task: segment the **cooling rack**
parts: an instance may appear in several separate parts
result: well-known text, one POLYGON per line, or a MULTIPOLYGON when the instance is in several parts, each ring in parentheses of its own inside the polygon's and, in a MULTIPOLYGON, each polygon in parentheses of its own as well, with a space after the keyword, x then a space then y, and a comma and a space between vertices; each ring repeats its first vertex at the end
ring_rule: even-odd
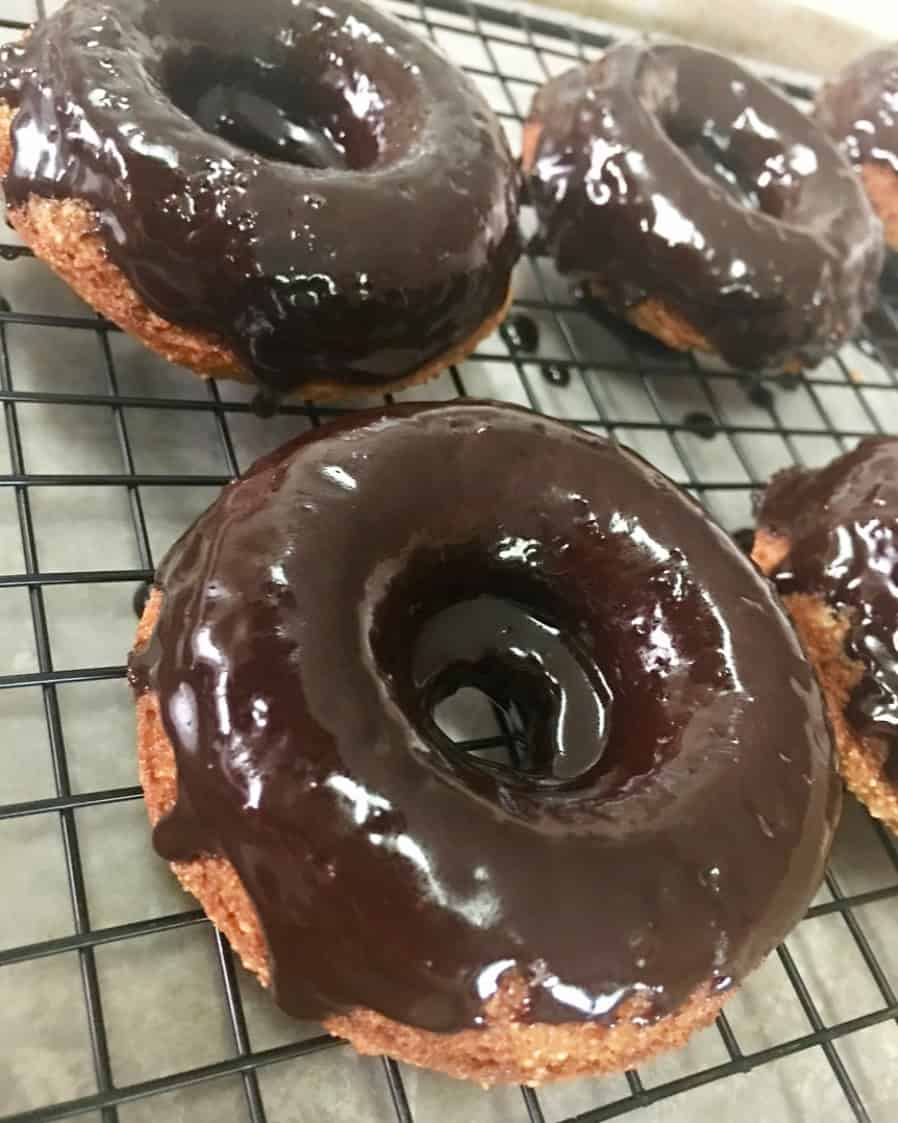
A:
MULTIPOLYGON (((549 1087, 486 1092, 384 1060, 362 1059, 315 1027, 281 1017, 151 853, 134 764, 132 717, 123 664, 143 586, 162 552, 226 481, 290 434, 352 404, 288 407, 268 422, 257 419, 244 388, 201 383, 163 364, 92 313, 35 261, 7 227, 0 248, 0 613, 0 1122, 30 1123, 78 1117, 110 1123, 150 1120, 399 1123, 465 1118, 470 1123, 592 1123, 625 1116, 644 1123, 682 1123, 712 1115, 725 1119, 884 1121, 898 1119, 898 851, 895 841, 850 800, 824 886, 799 928, 728 1004, 725 1015, 681 1052, 619 1077, 549 1087)), ((869 432, 898 431, 898 282, 889 280, 859 339, 806 377, 746 376, 715 360, 673 354, 637 333, 607 321, 576 299, 532 241, 515 277, 513 315, 470 359, 429 385, 398 397, 493 396, 564 417, 631 445, 694 493, 737 537, 751 521, 751 496, 778 467, 821 464, 869 432)), ((502 118, 514 147, 533 89, 546 78, 603 49, 611 37, 594 26, 456 0, 396 4, 390 6, 467 69, 502 118)), ((0 0, 0 38, 14 38, 36 14, 29 0, 0 0)), ((805 102, 811 91, 801 83, 779 81, 787 95, 805 102)), ((524 207, 525 234, 533 234, 532 214, 524 207)))

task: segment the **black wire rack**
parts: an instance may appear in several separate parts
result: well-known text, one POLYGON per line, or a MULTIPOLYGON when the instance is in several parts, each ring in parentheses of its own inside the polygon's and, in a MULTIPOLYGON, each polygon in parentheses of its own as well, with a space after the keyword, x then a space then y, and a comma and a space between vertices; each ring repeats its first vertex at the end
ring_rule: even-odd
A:
MULTIPOLYGON (((329 1114, 308 1106, 307 1066, 327 1050, 348 1066, 354 1057, 342 1043, 305 1026, 284 1043, 260 1043, 247 1010, 249 988, 227 945, 195 908, 97 926, 92 920, 96 875, 84 849, 85 813, 139 801, 135 783, 103 788, 73 763, 70 693, 103 711, 107 683, 124 692, 124 663, 71 659, 59 597, 88 587, 127 605, 154 572, 154 496, 200 492, 204 502, 252 459, 245 432, 255 423, 249 398, 238 388, 192 380, 184 374, 135 381, 131 366, 140 361, 113 326, 81 306, 23 299, 20 276, 42 269, 10 233, 0 253, 0 392, 10 470, 0 474, 0 519, 21 555, 21 568, 0 575, 0 596, 15 595, 18 609, 4 615, 6 632, 20 616, 33 653, 27 667, 0 665, 4 771, 13 770, 16 752, 48 755, 46 791, 0 803, 0 830, 36 818, 58 829, 68 907, 63 934, 0 942, 0 1123, 23 1123, 85 1117, 105 1123, 168 1117, 173 1096, 195 1090, 194 1106, 224 1083, 239 1092, 215 1117, 248 1121, 362 1118, 355 1108, 341 1109, 342 1079, 335 1067, 329 1114), (111 949, 194 928, 212 943, 228 1034, 220 1055, 210 1060, 131 1079, 115 1042, 123 1021, 99 962, 111 949), (41 1049, 42 997, 16 1025, 3 1023, 4 1012, 23 1009, 15 972, 27 966, 43 969, 66 958, 77 965, 78 986, 61 999, 61 1017, 81 1018, 89 1072, 67 1089, 55 1048, 41 1049), (119 505, 129 529, 133 564, 108 569, 61 563, 42 529, 47 507, 62 511, 88 492, 99 511, 119 505), (62 472, 36 447, 34 413, 80 419, 71 440, 91 434, 95 417, 113 434, 113 461, 62 472), (172 451, 160 434, 183 423, 213 433, 218 468, 172 451), (98 358, 90 386, 59 384, 56 357, 89 335, 98 358), (276 1068, 295 1078, 294 1108, 273 1107, 266 1074, 276 1068), (148 461, 139 445, 149 415, 153 457, 148 461), (28 1058, 41 1074, 23 1083, 20 1067, 28 1058), (133 1114, 138 1106, 156 1103, 157 1115, 133 1114), (19 1054, 36 1031, 39 1036, 24 1061, 19 1054), (14 724, 27 711, 33 724, 14 724)), ((804 377, 741 373, 694 355, 675 355, 635 331, 610 323, 572 295, 533 242, 517 272, 512 315, 471 360, 440 377, 427 396, 498 396, 567 418, 631 444, 697 495, 731 532, 750 523, 751 496, 779 466, 822 463, 866 434, 898 429, 898 285, 882 296, 855 344, 804 377)), ((898 898, 898 849, 893 838, 854 806, 848 843, 837 849, 820 895, 795 934, 766 967, 796 1011, 778 1035, 759 1035, 764 1006, 731 1002, 697 1055, 687 1050, 673 1068, 627 1073, 625 1079, 580 1082, 573 1097, 548 1089, 492 1093, 489 1119, 592 1123, 627 1116, 649 1121, 665 1100, 664 1121, 704 1118, 710 1101, 695 1097, 723 1082, 729 1088, 720 1118, 739 1119, 737 1100, 761 1094, 751 1078, 775 1070, 788 1084, 791 1058, 815 1059, 782 1118, 866 1121, 898 1119, 898 1090, 871 1083, 857 1057, 881 1049, 886 1060, 898 1058, 898 966, 887 912, 898 898), (826 923, 836 961, 810 957, 801 935, 826 923), (849 975, 849 959, 856 970, 849 995, 830 996, 822 979, 849 975)), ((501 116, 514 146, 531 96, 538 83, 606 47, 610 37, 586 25, 456 0, 414 4, 397 0, 395 10, 467 68, 501 116)), ((365 1118, 410 1122, 478 1115, 469 1094, 455 1109, 453 1082, 441 1081, 439 1099, 421 1097, 417 1072, 382 1058, 365 1118)), ((265 445, 344 407, 286 406, 261 439, 265 445)), ((798 102, 811 96, 802 83, 778 82, 798 102)), ((26 24, 0 18, 0 35, 12 38, 26 24)), ((47 872, 38 867, 23 892, 39 891, 47 872)), ((15 912, 15 889, 0 884, 0 899, 15 912)), ((103 623, 88 616, 78 643, 103 623)), ((28 869, 29 853, 23 847, 13 864, 28 869)), ((115 754, 134 754, 130 738, 115 754)), ((137 1003, 133 1019, 148 1016, 137 1003)))

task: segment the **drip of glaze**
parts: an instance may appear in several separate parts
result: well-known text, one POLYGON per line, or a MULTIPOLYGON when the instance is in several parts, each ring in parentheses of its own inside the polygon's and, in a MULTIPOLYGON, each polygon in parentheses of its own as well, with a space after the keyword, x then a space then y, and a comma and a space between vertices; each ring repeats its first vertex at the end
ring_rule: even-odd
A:
POLYGON ((135 588, 132 598, 132 605, 134 612, 138 619, 142 617, 150 592, 150 583, 145 581, 135 588))
MULTIPOLYGON (((898 745, 898 510, 898 438, 876 437, 862 441, 856 448, 820 470, 791 469, 774 477, 763 498, 758 517, 760 527, 789 539, 791 549, 773 576, 781 593, 818 593, 837 609, 850 611, 851 623, 846 636, 846 655, 862 665, 864 674, 849 698, 845 716, 860 735, 882 738, 894 759, 898 745)), ((889 766, 893 775, 896 767, 893 758, 889 766)))
POLYGON ((276 999, 290 1014, 314 1018, 366 1007, 413 1026, 446 1032, 482 1025, 485 1005, 509 974, 526 984, 529 1000, 522 1017, 549 1022, 614 1021, 620 1005, 635 997, 644 1020, 662 1016, 704 985, 723 990, 750 970, 801 915, 820 878, 839 793, 819 691, 769 587, 699 507, 639 458, 581 431, 521 410, 467 401, 439 406, 390 406, 311 430, 255 465, 180 539, 160 567, 161 610, 151 643, 130 662, 133 687, 152 692, 178 765, 177 803, 155 829, 154 845, 170 861, 221 853, 235 866, 263 927, 276 999), (434 706, 463 685, 479 685, 524 724, 519 767, 492 764, 451 744, 435 726, 434 706))
POLYGON ((278 412, 281 402, 281 396, 263 387, 254 395, 250 404, 250 409, 255 416, 261 419, 267 419, 274 416, 278 412))
POLYGON ((570 373, 569 369, 556 363, 542 364, 541 371, 544 378, 551 384, 562 388, 568 386, 570 382, 570 373))
POLYGON ((769 411, 773 408, 774 402, 774 397, 772 392, 766 383, 756 379, 752 379, 746 386, 746 396, 751 404, 760 409, 769 411))
POLYGON ((683 420, 684 425, 703 439, 708 440, 713 439, 717 432, 717 424, 711 415, 703 411, 693 411, 686 415, 683 420))
POLYGON ((800 373, 793 371, 783 371, 777 376, 776 383, 780 388, 790 393, 796 391, 802 383, 802 377, 800 373))
POLYGON ((533 353, 538 350, 540 334, 538 325, 532 317, 522 313, 516 313, 507 319, 504 325, 504 329, 511 345, 515 350, 533 353))

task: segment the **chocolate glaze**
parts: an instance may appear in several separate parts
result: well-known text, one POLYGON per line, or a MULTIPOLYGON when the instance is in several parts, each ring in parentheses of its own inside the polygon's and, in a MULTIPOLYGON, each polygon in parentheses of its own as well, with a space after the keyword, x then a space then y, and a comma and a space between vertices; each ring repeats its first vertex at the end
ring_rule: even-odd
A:
POLYGON ((873 303, 883 256, 882 230, 850 168, 826 136, 766 83, 715 52, 680 45, 639 43, 616 46, 599 59, 551 80, 535 95, 529 124, 540 132, 530 172, 530 188, 548 246, 562 273, 598 280, 618 313, 656 296, 698 330, 728 362, 746 368, 771 365, 796 356, 813 363, 855 331, 865 310, 873 303))
POLYGON ((178 805, 155 829, 155 847, 169 860, 224 853, 236 867, 258 911, 270 951, 277 1001, 292 1014, 319 1017, 360 1006, 439 1032, 483 1024, 483 1007, 506 971, 517 971, 530 985, 529 1018, 542 1021, 613 1020, 622 1000, 641 996, 646 1019, 674 1008, 702 983, 723 989, 744 975, 797 921, 818 883, 840 799, 818 686, 769 586, 699 507, 638 457, 571 427, 512 408, 469 402, 373 410, 308 433, 260 462, 222 495, 172 550, 158 571, 163 606, 151 644, 130 664, 135 687, 155 691, 178 767, 178 805), (477 686, 521 715, 528 743, 519 770, 455 750, 433 721, 433 707, 463 685, 477 686))
POLYGON ((898 43, 867 53, 850 64, 832 81, 823 86, 816 101, 814 115, 817 122, 840 145, 850 161, 857 166, 867 163, 877 163, 889 166, 898 174, 898 43))
POLYGON ((860 735, 884 738, 894 760, 898 737, 898 588, 894 582, 898 563, 898 437, 878 437, 865 439, 853 450, 819 470, 790 469, 775 476, 765 492, 758 514, 759 526, 789 540, 789 552, 774 576, 779 589, 785 593, 814 593, 822 595, 833 607, 850 613, 852 623, 846 638, 846 655, 863 665, 864 674, 850 698, 846 716, 860 735))
POLYGON ((702 439, 711 440, 717 435, 718 425, 713 416, 704 411, 696 410, 686 414, 683 419, 683 424, 702 439))
POLYGON ((503 304, 517 252, 517 176, 500 125, 473 85, 438 53, 389 17, 357 0, 262 0, 261 4, 205 0, 77 0, 34 28, 27 41, 0 50, 0 98, 18 109, 12 128, 13 162, 4 185, 13 209, 33 195, 81 199, 95 212, 97 229, 112 259, 148 306, 175 323, 221 336, 263 383, 280 392, 321 377, 372 386, 414 371, 468 337, 503 304))
POLYGON ((151 587, 149 582, 143 581, 137 586, 132 595, 132 606, 138 619, 142 617, 144 611, 151 592, 151 587))
POLYGON ((506 334, 513 348, 520 351, 533 352, 538 350, 540 338, 539 324, 531 317, 523 313, 516 313, 506 319, 504 326, 506 334))

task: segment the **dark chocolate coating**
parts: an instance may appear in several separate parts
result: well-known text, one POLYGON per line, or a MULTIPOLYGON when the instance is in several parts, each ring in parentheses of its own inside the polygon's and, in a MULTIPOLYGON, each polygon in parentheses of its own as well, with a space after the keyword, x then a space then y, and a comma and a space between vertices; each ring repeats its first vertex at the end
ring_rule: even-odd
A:
POLYGON ((898 437, 872 437, 820 470, 789 469, 775 476, 765 492, 758 514, 759 527, 788 539, 791 549, 773 577, 783 593, 819 593, 832 607, 850 613, 852 623, 846 639, 846 655, 864 666, 864 675, 851 696, 846 717, 859 734, 884 738, 892 752, 898 743, 898 589, 895 583, 898 560, 898 437))
POLYGON ((851 335, 874 300, 883 258, 882 229, 849 165, 821 130, 763 81, 715 52, 681 45, 639 43, 614 46, 602 58, 552 79, 535 95, 529 123, 540 130, 529 189, 549 247, 562 273, 598 280, 618 313, 655 297, 699 332, 732 365, 754 369, 797 357, 810 364, 851 335))
POLYGON ((842 148, 849 160, 857 166, 867 163, 884 164, 898 174, 898 43, 869 52, 852 62, 832 81, 825 84, 817 97, 814 114, 818 123, 842 148))
POLYGON ((471 82, 436 51, 388 16, 356 0, 262 0, 258 3, 210 0, 75 0, 35 27, 27 41, 0 50, 0 98, 18 109, 12 126, 13 162, 4 186, 13 209, 30 196, 80 199, 91 208, 108 254, 147 305, 170 321, 222 337, 259 380, 280 393, 322 377, 370 387, 415 371, 466 339, 503 305, 517 252, 517 175, 500 124, 471 82))
POLYGON ((840 801, 831 743, 816 682, 769 585, 695 503, 639 458, 592 435, 515 408, 468 402, 369 411, 302 435, 231 484, 172 550, 157 573, 164 600, 153 640, 130 666, 135 687, 154 689, 178 765, 178 805, 155 829, 155 846, 169 860, 224 853, 238 870, 265 928, 278 1003, 295 1015, 320 1017, 361 1006, 429 1030, 450 1031, 482 1024, 483 1008, 505 971, 516 971, 530 983, 530 1018, 543 1022, 612 1021, 622 1000, 640 996, 648 1018, 673 1009, 701 984, 726 989, 756 964, 800 917, 820 878, 840 801), (464 684, 477 686, 521 713, 528 744, 519 770, 455 750, 434 725, 430 707, 464 684))

